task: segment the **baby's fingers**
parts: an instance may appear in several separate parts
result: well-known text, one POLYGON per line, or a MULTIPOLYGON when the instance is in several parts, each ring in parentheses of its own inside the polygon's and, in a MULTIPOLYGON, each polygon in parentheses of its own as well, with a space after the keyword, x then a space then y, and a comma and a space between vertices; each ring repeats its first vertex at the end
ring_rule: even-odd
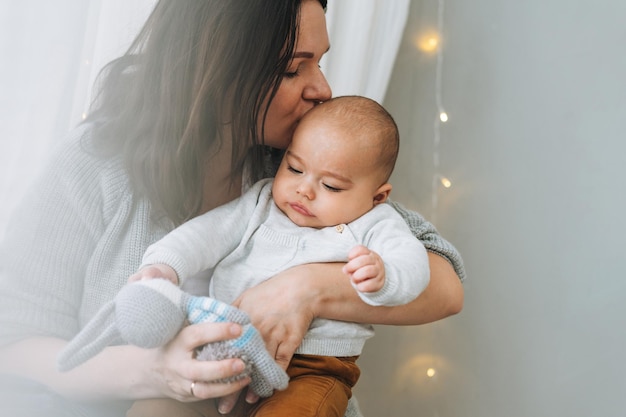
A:
POLYGON ((376 277, 378 274, 378 269, 373 265, 368 265, 363 267, 362 267, 355 271, 351 276, 351 280, 355 285, 366 281, 376 277))
POLYGON ((358 246, 353 247, 348 254, 348 259, 351 260, 360 256, 367 255, 371 252, 370 251, 366 246, 360 245, 356 245, 358 246))
POLYGON ((355 288, 360 292, 365 293, 373 293, 379 291, 382 287, 380 281, 375 278, 371 278, 362 281, 358 283, 354 283, 355 288))
POLYGON ((343 266, 343 272, 349 275, 353 275, 356 271, 369 265, 373 265, 374 261, 370 254, 362 254, 352 259, 347 263, 343 266))

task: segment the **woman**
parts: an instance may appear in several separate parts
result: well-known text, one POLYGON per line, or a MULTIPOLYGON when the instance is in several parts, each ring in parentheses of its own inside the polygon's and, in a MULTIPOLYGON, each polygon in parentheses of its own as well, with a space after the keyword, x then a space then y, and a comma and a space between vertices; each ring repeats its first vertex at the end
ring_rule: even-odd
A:
MULTIPOLYGON (((0 367, 2 392, 19 407, 55 415, 61 411, 78 415, 122 415, 132 399, 169 397, 184 401, 222 397, 220 411, 232 409, 237 393, 248 381, 223 384, 201 382, 236 376, 244 367, 239 359, 203 363, 192 359, 195 346, 238 336, 240 327, 229 324, 210 324, 185 327, 171 343, 159 349, 144 350, 130 346, 109 347, 89 362, 66 374, 55 371, 56 355, 105 302, 111 300, 138 266, 146 248, 180 223, 240 196, 242 187, 272 172, 280 150, 285 148, 300 117, 318 103, 331 98, 331 91, 317 64, 329 46, 324 16, 325 0, 297 0, 278 2, 259 0, 192 0, 181 2, 161 0, 127 53, 107 67, 89 117, 62 143, 45 174, 18 211, 0 253, 0 367)), ((341 272, 341 265, 308 265, 290 270, 245 293, 235 304, 248 313, 265 338, 269 351, 285 367, 314 317, 385 324, 417 324, 430 322, 460 311, 464 291, 451 263, 463 274, 459 255, 419 216, 400 209, 416 234, 430 250, 431 283, 422 296, 407 306, 388 308, 370 307, 361 302, 341 272)), ((353 403, 347 415, 359 415, 353 403)))

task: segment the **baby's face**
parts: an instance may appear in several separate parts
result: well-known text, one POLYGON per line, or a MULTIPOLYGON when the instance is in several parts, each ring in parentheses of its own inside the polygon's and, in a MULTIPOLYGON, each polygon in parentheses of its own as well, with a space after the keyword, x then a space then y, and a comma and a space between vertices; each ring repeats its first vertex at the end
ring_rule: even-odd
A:
POLYGON ((381 186, 379 169, 376 165, 378 149, 373 147, 363 147, 358 140, 350 139, 351 132, 343 132, 330 124, 317 122, 299 126, 278 170, 272 190, 274 202, 296 225, 317 228, 337 225, 351 222, 372 209, 381 186))

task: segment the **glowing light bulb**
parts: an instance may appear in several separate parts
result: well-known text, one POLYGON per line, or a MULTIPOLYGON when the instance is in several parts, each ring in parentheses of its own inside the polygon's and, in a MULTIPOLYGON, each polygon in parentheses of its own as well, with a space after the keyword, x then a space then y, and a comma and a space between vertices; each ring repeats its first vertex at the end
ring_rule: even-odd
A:
POLYGON ((451 181, 447 178, 446 177, 442 177, 440 181, 444 188, 450 188, 452 184, 451 185, 451 181))
POLYGON ((436 51, 439 47, 440 42, 440 38, 439 34, 435 33, 430 33, 419 36, 415 39, 414 43, 418 49, 424 52, 432 52, 436 51))
POLYGON ((436 370, 433 368, 428 368, 426 372, 426 375, 430 378, 431 378, 436 374, 436 370))
POLYGON ((439 116, 440 120, 445 123, 446 122, 448 121, 448 116, 446 112, 444 111, 442 111, 439 116))
POLYGON ((87 114, 85 113, 82 114, 82 119, 85 120, 87 118, 87 114))

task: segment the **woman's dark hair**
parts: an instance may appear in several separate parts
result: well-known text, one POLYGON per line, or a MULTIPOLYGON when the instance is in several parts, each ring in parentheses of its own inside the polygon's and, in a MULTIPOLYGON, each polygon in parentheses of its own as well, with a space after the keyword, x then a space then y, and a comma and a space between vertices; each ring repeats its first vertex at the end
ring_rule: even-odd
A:
MULTIPOLYGON (((253 145, 263 142, 263 133, 257 130, 266 116, 265 103, 271 102, 288 67, 295 48, 301 0, 268 1, 264 0, 159 0, 141 31, 124 55, 108 64, 99 77, 97 94, 85 123, 94 123, 94 138, 99 150, 108 155, 121 154, 135 192, 145 196, 177 225, 199 214, 202 205, 205 168, 209 150, 223 143, 226 126, 232 134, 232 163, 231 180, 241 173, 245 158, 251 158, 252 180, 259 180, 264 170, 263 147, 253 145)), ((325 9, 327 1, 319 0, 325 9)))

